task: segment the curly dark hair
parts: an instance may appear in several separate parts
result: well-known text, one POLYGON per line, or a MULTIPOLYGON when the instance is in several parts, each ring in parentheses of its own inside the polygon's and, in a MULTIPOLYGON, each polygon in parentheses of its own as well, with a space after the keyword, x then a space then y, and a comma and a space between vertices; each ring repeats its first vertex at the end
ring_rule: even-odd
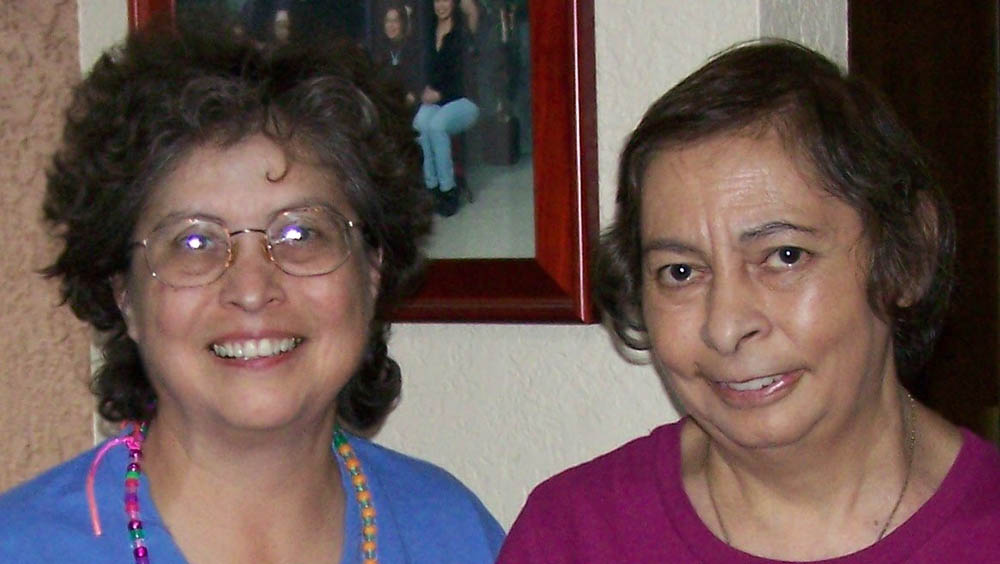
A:
POLYGON ((321 40, 266 47, 238 33, 225 33, 222 20, 202 17, 199 22, 156 23, 129 37, 122 45, 105 53, 74 91, 61 144, 49 171, 43 212, 64 243, 60 255, 42 274, 60 278, 62 298, 78 317, 106 335, 100 344, 105 360, 91 381, 101 415, 111 421, 150 419, 155 415, 155 393, 114 298, 111 279, 127 271, 131 261, 130 244, 138 217, 153 187, 196 147, 210 142, 224 147, 263 133, 292 154, 306 153, 333 174, 364 227, 364 242, 371 250, 381 252, 380 285, 364 361, 337 397, 338 417, 347 425, 364 431, 382 420, 400 394, 400 368, 387 354, 390 309, 411 288, 424 260, 420 248, 430 229, 431 202, 420 178, 421 156, 399 86, 382 83, 367 55, 352 44, 321 40))
POLYGON ((826 191, 850 205, 860 216, 871 249, 867 286, 869 304, 892 328, 896 364, 901 375, 909 378, 926 362, 940 328, 952 288, 955 232, 950 208, 919 147, 880 95, 862 80, 846 75, 824 56, 795 43, 781 40, 762 40, 737 46, 720 53, 653 103, 627 141, 620 159, 615 217, 596 250, 594 273, 595 298, 620 343, 635 350, 648 350, 650 345, 642 316, 640 214, 642 183, 648 166, 661 152, 690 146, 720 135, 776 131, 786 148, 808 163, 826 191))

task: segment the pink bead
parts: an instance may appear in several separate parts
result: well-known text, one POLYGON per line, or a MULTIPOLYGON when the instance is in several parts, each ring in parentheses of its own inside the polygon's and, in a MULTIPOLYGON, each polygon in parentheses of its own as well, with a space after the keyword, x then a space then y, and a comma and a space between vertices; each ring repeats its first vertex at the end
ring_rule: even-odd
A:
POLYGON ((131 530, 141 529, 142 528, 142 524, 140 520, 136 519, 133 519, 129 521, 128 525, 128 529, 131 530))
POLYGON ((138 479, 133 478, 129 478, 125 480, 126 493, 135 493, 138 489, 140 484, 138 479))
POLYGON ((139 508, 137 502, 125 502, 125 512, 131 515, 132 512, 138 512, 139 508))

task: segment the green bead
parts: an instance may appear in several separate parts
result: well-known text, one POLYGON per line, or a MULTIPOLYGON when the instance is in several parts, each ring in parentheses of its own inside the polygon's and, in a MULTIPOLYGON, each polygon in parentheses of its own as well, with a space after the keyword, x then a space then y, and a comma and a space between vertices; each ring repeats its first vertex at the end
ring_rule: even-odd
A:
POLYGON ((140 477, 140 472, 136 471, 127 471, 126 474, 126 479, 132 478, 139 479, 140 477))
POLYGON ((334 446, 339 447, 347 442, 346 438, 342 432, 338 427, 334 432, 334 446))
POLYGON ((144 530, 140 528, 140 529, 131 530, 130 532, 130 536, 133 540, 140 539, 144 539, 145 535, 144 530))

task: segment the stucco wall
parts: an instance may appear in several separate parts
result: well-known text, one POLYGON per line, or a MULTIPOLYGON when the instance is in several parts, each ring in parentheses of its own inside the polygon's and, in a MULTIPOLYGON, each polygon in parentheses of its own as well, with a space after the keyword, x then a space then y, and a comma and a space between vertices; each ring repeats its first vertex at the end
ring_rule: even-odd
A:
MULTIPOLYGON (((390 348, 404 369, 404 398, 377 439, 387 445, 445 466, 473 488, 506 527, 511 523, 531 487, 550 474, 599 454, 678 416, 657 378, 648 367, 629 365, 615 353, 605 332, 597 326, 472 325, 398 324, 390 348)), ((718 50, 737 41, 761 35, 777 35, 805 41, 844 62, 846 50, 846 0, 704 0, 595 0, 601 223, 608 221, 613 207, 615 165, 622 141, 652 100, 718 50)), ((81 42, 84 60, 123 32, 124 2, 117 12, 92 19, 81 9, 81 42)), ((86 351, 73 352, 77 367, 86 367, 86 351)), ((50 349, 51 338, 35 347, 50 349)))
POLYGON ((92 403, 85 387, 88 334, 65 308, 55 308, 58 298, 55 284, 44 281, 34 272, 51 261, 55 247, 39 221, 47 158, 55 146, 61 125, 61 112, 69 98, 69 85, 79 77, 76 1, 39 0, 7 1, 0 4, 0 195, 0 319, 0 491, 90 446, 90 415, 92 403))

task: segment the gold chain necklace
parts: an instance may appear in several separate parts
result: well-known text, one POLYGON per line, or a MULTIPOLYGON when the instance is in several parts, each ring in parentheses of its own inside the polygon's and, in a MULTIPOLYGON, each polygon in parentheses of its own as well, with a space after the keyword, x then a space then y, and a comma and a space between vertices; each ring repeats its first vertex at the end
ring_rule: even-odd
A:
MULTIPOLYGON (((911 394, 906 392, 907 404, 904 408, 905 412, 905 426, 907 437, 906 454, 906 470, 902 486, 891 511, 880 530, 875 542, 879 542, 886 534, 898 510, 908 486, 912 471, 914 455, 917 438, 914 420, 915 402, 911 394)), ((705 464, 706 470, 705 476, 706 486, 711 504, 722 535, 722 539, 726 544, 731 546, 730 536, 723 520, 713 492, 712 484, 707 467, 709 453, 706 448, 705 464)))

